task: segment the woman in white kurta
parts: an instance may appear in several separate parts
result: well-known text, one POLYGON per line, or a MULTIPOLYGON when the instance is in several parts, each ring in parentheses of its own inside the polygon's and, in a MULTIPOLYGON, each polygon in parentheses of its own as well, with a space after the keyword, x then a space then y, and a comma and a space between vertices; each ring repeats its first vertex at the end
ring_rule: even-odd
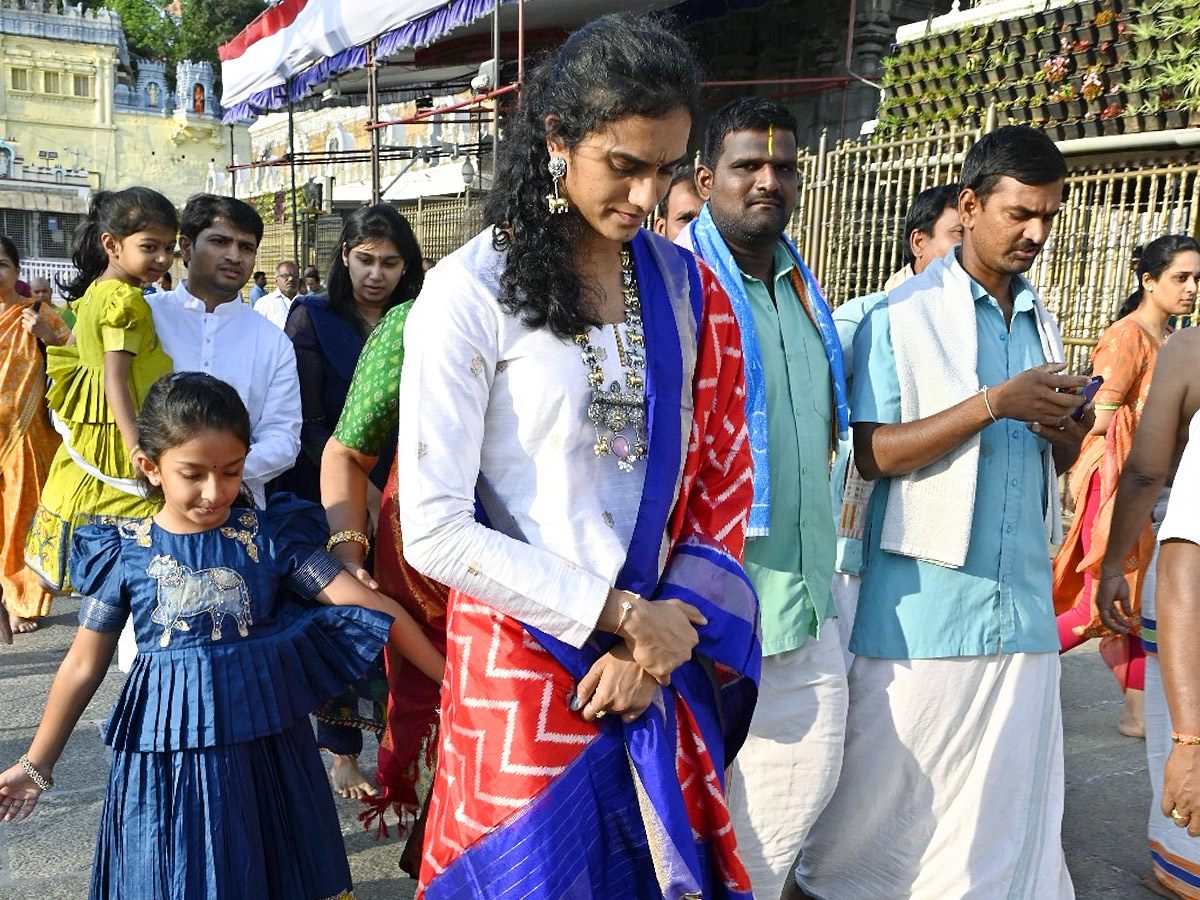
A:
POLYGON ((657 25, 636 17, 608 16, 580 29, 527 83, 488 204, 489 228, 432 270, 406 324, 398 458, 400 512, 406 558, 414 567, 451 588, 447 625, 450 674, 443 685, 441 746, 424 847, 420 889, 427 898, 523 896, 749 896, 718 784, 748 722, 759 658, 755 600, 739 564, 750 494, 741 362, 721 348, 739 345, 727 297, 689 253, 639 229, 686 154, 698 73, 686 46, 657 25))

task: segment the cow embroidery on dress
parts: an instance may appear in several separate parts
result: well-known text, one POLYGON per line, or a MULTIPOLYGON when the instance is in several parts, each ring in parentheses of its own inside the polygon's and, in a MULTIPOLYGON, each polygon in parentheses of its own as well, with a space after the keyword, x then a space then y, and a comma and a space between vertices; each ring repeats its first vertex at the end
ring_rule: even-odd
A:
POLYGON ((252 624, 249 593, 243 577, 233 569, 218 567, 194 571, 167 555, 155 555, 146 570, 148 575, 158 581, 157 605, 151 616, 151 621, 164 627, 158 643, 162 647, 168 646, 173 630, 190 631, 191 627, 187 620, 207 613, 212 618, 212 641, 221 641, 224 618, 228 615, 234 617, 239 635, 248 636, 248 626, 252 624))

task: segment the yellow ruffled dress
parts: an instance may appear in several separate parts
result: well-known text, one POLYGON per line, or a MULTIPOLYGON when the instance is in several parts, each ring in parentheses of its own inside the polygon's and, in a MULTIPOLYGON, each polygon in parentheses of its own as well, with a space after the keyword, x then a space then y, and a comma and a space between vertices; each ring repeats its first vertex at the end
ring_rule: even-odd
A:
POLYGON ((135 469, 104 392, 104 353, 123 350, 134 354, 128 380, 135 411, 139 411, 151 385, 174 367, 154 331, 151 310, 139 288, 113 279, 94 283, 73 307, 77 316, 74 345, 47 348, 46 372, 51 383, 47 393, 47 405, 56 417, 59 428, 69 431, 54 457, 26 543, 25 563, 55 589, 71 590, 68 566, 71 554, 71 535, 76 527, 96 521, 118 521, 144 517, 157 511, 159 504, 146 500, 137 490, 135 469))

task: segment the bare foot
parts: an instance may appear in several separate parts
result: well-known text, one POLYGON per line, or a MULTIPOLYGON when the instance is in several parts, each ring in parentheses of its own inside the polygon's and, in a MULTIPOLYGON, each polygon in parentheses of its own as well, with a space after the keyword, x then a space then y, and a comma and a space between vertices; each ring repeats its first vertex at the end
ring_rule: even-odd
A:
POLYGON ((377 795, 378 791, 366 778, 357 765, 357 757, 353 755, 334 754, 330 775, 331 782, 335 793, 344 798, 360 800, 365 797, 377 795))
POLYGON ((25 618, 9 612, 8 618, 12 634, 21 634, 35 632, 39 627, 39 621, 35 618, 25 618))
POLYGON ((1123 712, 1118 728, 1119 732, 1123 735, 1131 738, 1144 739, 1145 735, 1144 706, 1144 690, 1126 689, 1123 712))
POLYGON ((1140 877, 1142 886, 1153 893, 1171 900, 1181 900, 1178 894, 1167 887, 1157 878, 1153 871, 1143 873, 1140 877))

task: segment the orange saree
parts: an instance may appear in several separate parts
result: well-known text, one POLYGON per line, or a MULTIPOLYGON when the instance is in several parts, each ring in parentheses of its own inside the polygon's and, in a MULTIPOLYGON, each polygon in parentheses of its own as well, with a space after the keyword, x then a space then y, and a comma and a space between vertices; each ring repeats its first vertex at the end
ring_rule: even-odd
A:
MULTIPOLYGON (((49 420, 45 399, 46 384, 44 358, 37 339, 24 330, 21 323, 22 312, 33 304, 27 300, 19 299, 13 302, 0 302, 0 588, 8 611, 24 618, 41 617, 49 613, 51 596, 43 590, 36 576, 24 565, 25 537, 33 518, 49 466, 60 441, 49 420)), ((40 314, 65 341, 70 332, 58 314, 44 305, 40 314)))
MULTIPOLYGON (((1074 521, 1054 562, 1054 598, 1056 614, 1063 615, 1086 601, 1090 608, 1088 620, 1070 629, 1081 641, 1111 634, 1099 620, 1093 594, 1110 531, 1117 484, 1128 455, 1150 386, 1160 342, 1129 317, 1112 324, 1102 335, 1093 353, 1093 371, 1106 380, 1095 397, 1097 409, 1115 410, 1106 434, 1086 437, 1068 485, 1077 506, 1074 521), (1084 513, 1088 490, 1093 478, 1099 476, 1099 505, 1092 523, 1084 513), (1090 545, 1084 550, 1084 527, 1091 524, 1090 545)), ((1140 609, 1141 588, 1153 553, 1154 540, 1148 520, 1141 530, 1137 544, 1123 564, 1135 608, 1140 609)))

